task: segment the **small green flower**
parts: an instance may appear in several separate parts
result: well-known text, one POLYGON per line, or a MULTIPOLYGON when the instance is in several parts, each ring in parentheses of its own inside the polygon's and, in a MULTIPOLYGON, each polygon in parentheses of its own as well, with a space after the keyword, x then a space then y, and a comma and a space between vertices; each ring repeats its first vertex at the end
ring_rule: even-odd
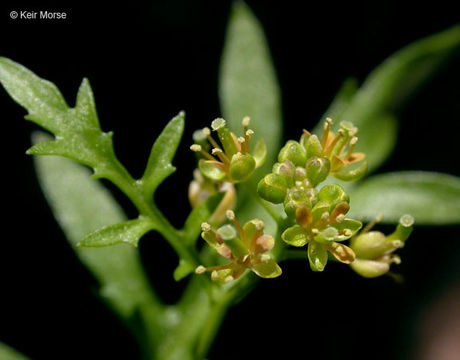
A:
POLYGON ((356 255, 355 261, 350 265, 352 269, 363 277, 372 278, 380 276, 389 273, 391 263, 399 264, 401 260, 399 256, 394 254, 396 250, 402 247, 412 231, 414 220, 411 215, 403 215, 400 219, 395 232, 388 236, 378 231, 368 231, 380 220, 379 218, 369 224, 361 231, 359 235, 351 239, 350 245, 356 255))
POLYGON ((246 181, 250 178, 256 169, 263 165, 266 157, 266 145, 262 138, 257 142, 252 153, 250 153, 250 141, 255 132, 249 128, 250 117, 245 117, 242 122, 244 133, 244 137, 238 137, 227 129, 225 120, 221 118, 216 119, 212 122, 211 127, 218 135, 222 147, 211 137, 211 130, 205 127, 201 132, 201 136, 198 134, 194 136, 195 143, 190 147, 192 151, 199 153, 203 156, 199 161, 199 168, 203 175, 208 178, 215 181, 225 181, 233 183, 238 183, 246 181), (212 147, 211 154, 208 151, 208 143, 202 139, 206 139, 212 147))
POLYGON ((359 167, 353 169, 349 168, 350 165, 364 160, 365 154, 354 151, 358 138, 355 136, 358 130, 351 122, 343 121, 340 124, 341 127, 335 135, 331 130, 332 120, 327 117, 321 139, 305 130, 300 142, 306 150, 307 159, 311 159, 312 157, 329 159, 330 165, 329 173, 336 178, 346 181, 354 181, 359 179, 364 176, 367 170, 367 162, 364 161, 359 167))
MULTIPOLYGON (((345 218, 346 213, 349 211, 348 196, 339 185, 327 185, 320 190, 317 195, 309 198, 306 194, 305 190, 299 189, 297 202, 291 199, 288 203, 289 207, 285 206, 286 212, 295 216, 297 224, 285 230, 281 237, 287 244, 298 247, 302 247, 308 244, 308 257, 311 269, 314 271, 323 271, 328 259, 328 252, 339 261, 346 264, 352 263, 355 259, 355 255, 352 249, 339 243, 350 238, 362 227, 362 223, 356 220, 345 218)), ((289 196, 295 197, 296 193, 290 192, 289 196)))
POLYGON ((201 265, 196 268, 195 273, 200 274, 207 272, 211 272, 211 279, 216 282, 223 284, 230 282, 238 278, 248 269, 249 269, 262 278, 272 278, 281 276, 282 270, 273 258, 267 252, 274 248, 275 240, 271 235, 263 234, 264 226, 264 222, 258 219, 254 219, 248 222, 243 226, 236 220, 233 211, 229 210, 226 215, 233 225, 225 225, 214 231, 208 223, 202 224, 202 238, 222 256, 232 261, 225 265, 209 267, 205 267, 201 265))

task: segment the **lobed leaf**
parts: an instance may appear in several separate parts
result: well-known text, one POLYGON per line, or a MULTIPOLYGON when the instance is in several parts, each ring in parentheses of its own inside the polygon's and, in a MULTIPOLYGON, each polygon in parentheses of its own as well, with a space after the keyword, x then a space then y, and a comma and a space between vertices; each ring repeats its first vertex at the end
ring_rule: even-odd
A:
POLYGON ((438 173, 409 171, 384 174, 371 177, 363 182, 358 186, 350 189, 351 207, 350 217, 362 218, 368 221, 375 219, 379 213, 383 213, 383 222, 392 222, 397 223, 400 217, 405 214, 413 215, 417 224, 434 225, 460 224, 460 178, 445 174, 438 173))
POLYGON ((132 220, 104 227, 87 235, 81 242, 77 243, 77 246, 90 247, 101 247, 115 245, 125 243, 137 247, 140 239, 147 232, 155 228, 155 224, 148 218, 142 216, 137 219, 132 220))
POLYGON ((174 172, 175 168, 171 163, 181 139, 184 128, 185 112, 180 112, 177 116, 170 121, 156 140, 152 148, 145 171, 140 181, 144 186, 145 192, 147 197, 151 197, 156 189, 163 180, 174 172))
MULTIPOLYGON (((135 247, 119 246, 96 249, 77 247, 77 243, 86 235, 105 226, 122 222, 126 220, 124 213, 110 193, 98 182, 91 178, 88 169, 68 159, 52 156, 34 158, 37 173, 41 186, 56 219, 63 230, 67 239, 81 261, 93 274, 101 286, 100 294, 112 307, 119 314, 127 320, 140 304, 150 304, 153 308, 158 309, 159 304, 151 290, 147 279, 143 271, 138 251, 135 247)), ((33 135, 33 143, 49 139, 48 135, 42 133, 33 135)))
POLYGON ((242 131, 241 122, 244 116, 249 116, 251 120, 250 127, 255 131, 254 140, 262 138, 267 145, 267 160, 261 174, 266 173, 276 160, 276 156, 279 151, 282 133, 281 97, 275 69, 273 65, 266 39, 261 25, 249 8, 243 1, 234 2, 227 30, 221 64, 219 83, 219 94, 222 112, 229 125, 230 129, 237 134, 242 131))

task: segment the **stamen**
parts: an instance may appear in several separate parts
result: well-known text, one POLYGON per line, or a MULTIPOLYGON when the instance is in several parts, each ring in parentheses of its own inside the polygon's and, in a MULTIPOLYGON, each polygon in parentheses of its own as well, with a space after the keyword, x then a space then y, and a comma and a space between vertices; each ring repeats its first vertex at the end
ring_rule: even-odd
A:
POLYGON ((203 128, 202 131, 203 135, 207 137, 210 136, 211 132, 209 128, 207 127, 203 128))
POLYGON ((202 274, 206 272, 206 268, 204 266, 200 265, 195 269, 195 273, 198 274, 202 274))
POLYGON ((339 129, 337 134, 334 138, 332 142, 324 149, 324 153, 326 156, 330 155, 330 153, 334 147, 338 142, 344 135, 344 131, 343 129, 339 129))
POLYGON ((228 283, 234 280, 234 277, 230 275, 231 276, 227 276, 224 280, 227 284, 228 283))
POLYGON ((340 214, 335 218, 337 219, 335 219, 337 223, 339 223, 343 222, 343 221, 345 218, 345 214, 340 214))
POLYGON ((242 125, 245 129, 246 128, 248 127, 250 122, 250 118, 249 116, 245 116, 242 120, 242 125))
POLYGON ((304 134, 308 137, 310 137, 312 134, 308 131, 305 129, 302 130, 304 134))
POLYGON ((361 230, 360 234, 362 234, 366 233, 372 229, 377 223, 381 221, 383 217, 383 213, 379 213, 375 219, 369 223, 361 230))
POLYGON ((324 150, 327 140, 328 136, 332 122, 332 119, 330 118, 326 118, 325 120, 324 129, 321 138, 321 145, 324 150))
POLYGON ((351 156, 353 152, 355 147, 358 140, 358 138, 356 137, 352 137, 349 143, 350 146, 346 156, 344 157, 347 159, 349 159, 351 156))
POLYGON ((233 221, 235 219, 235 215, 233 211, 231 210, 227 210, 226 212, 226 216, 229 220, 233 221))
POLYGON ((254 131, 251 129, 249 129, 245 128, 245 142, 246 143, 242 144, 242 152, 244 153, 248 153, 249 151, 250 140, 253 135, 254 135, 254 131))
POLYGON ((221 162, 227 165, 229 164, 229 162, 228 158, 222 150, 223 149, 217 148, 213 148, 212 150, 212 154, 217 156, 221 162))
POLYGON ((316 228, 312 228, 311 231, 311 233, 315 236, 319 234, 319 230, 316 228))
POLYGON ((242 144, 246 141, 244 137, 238 137, 238 139, 237 139, 240 144, 242 144))
POLYGON ((211 225, 208 223, 205 222, 201 224, 201 228, 203 232, 207 232, 211 231, 211 225))
POLYGON ((190 150, 195 151, 193 152, 198 152, 202 151, 202 147, 198 144, 194 144, 190 146, 190 150))
POLYGON ((260 257, 261 262, 266 262, 270 260, 271 258, 269 254, 262 254, 260 257))
POLYGON ((344 229, 343 232, 344 235, 346 236, 350 236, 354 233, 349 229, 344 229))

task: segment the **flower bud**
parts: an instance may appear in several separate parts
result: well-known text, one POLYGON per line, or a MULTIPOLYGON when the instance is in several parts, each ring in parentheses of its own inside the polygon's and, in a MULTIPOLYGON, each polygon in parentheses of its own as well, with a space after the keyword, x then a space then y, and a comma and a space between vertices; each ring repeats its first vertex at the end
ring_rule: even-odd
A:
POLYGON ((312 157, 321 157, 323 152, 323 150, 320 141, 316 135, 311 135, 308 139, 304 144, 305 150, 306 148, 306 154, 308 160, 312 157))
POLYGON ((258 184, 257 190, 259 195, 264 199, 275 204, 278 204, 283 202, 286 196, 288 185, 284 176, 277 174, 272 173, 265 176, 258 184))
POLYGON ((330 167, 330 163, 328 159, 324 157, 321 158, 317 157, 312 157, 307 161, 306 168, 306 174, 312 186, 315 187, 326 179, 329 173, 330 167))
POLYGON ((311 207, 311 203, 308 194, 305 190, 297 188, 291 188, 288 192, 284 202, 284 208, 286 213, 288 217, 295 217, 296 209, 302 207, 311 207))
POLYGON ((278 161, 281 163, 286 160, 290 160, 295 166, 305 166, 306 160, 307 160, 306 153, 305 149, 297 142, 290 139, 286 144, 280 151, 278 157, 278 161))
POLYGON ((283 161, 285 162, 279 163, 275 163, 273 167, 273 173, 281 175, 286 179, 288 185, 292 184, 295 176, 296 168, 292 162, 288 160, 283 161))
POLYGON ((252 155, 248 154, 243 154, 239 152, 232 156, 229 169, 231 179, 236 183, 245 181, 249 179, 253 173, 256 167, 256 163, 252 155))
POLYGON ((337 204, 341 202, 345 202, 349 203, 349 196, 345 193, 344 189, 340 186, 336 184, 332 184, 324 186, 319 192, 318 195, 318 201, 325 201, 329 203, 331 212, 335 208, 337 204))

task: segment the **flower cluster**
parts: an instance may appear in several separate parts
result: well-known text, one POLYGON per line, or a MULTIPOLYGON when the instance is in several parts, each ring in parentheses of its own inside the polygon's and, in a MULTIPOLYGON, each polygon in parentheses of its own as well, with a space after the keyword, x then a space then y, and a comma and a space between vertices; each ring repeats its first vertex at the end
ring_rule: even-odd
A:
POLYGON ((233 224, 233 226, 229 224, 219 227, 215 232, 208 223, 202 223, 202 237, 219 255, 231 261, 224 265, 210 267, 198 266, 195 271, 198 275, 207 272, 211 272, 211 279, 218 283, 224 284, 233 281, 239 277, 248 269, 252 270, 254 273, 263 278, 272 278, 280 276, 282 271, 274 259, 267 253, 274 247, 275 239, 270 235, 264 233, 264 222, 259 219, 253 219, 242 226, 236 219, 233 211, 228 210, 226 216, 233 224))
POLYGON ((245 117, 242 122, 244 132, 244 136, 238 137, 226 127, 226 121, 221 118, 216 119, 212 122, 211 127, 218 135, 222 147, 211 137, 211 131, 208 127, 201 130, 201 136, 195 136, 195 143, 190 147, 192 151, 199 153, 202 157, 199 161, 198 167, 203 175, 208 178, 215 181, 225 181, 233 183, 238 183, 247 181, 258 167, 262 166, 266 157, 266 145, 262 138, 257 142, 252 153, 250 153, 250 144, 254 131, 249 129, 250 117, 245 117), (208 142, 211 146, 211 153, 209 153, 209 147, 208 142))

